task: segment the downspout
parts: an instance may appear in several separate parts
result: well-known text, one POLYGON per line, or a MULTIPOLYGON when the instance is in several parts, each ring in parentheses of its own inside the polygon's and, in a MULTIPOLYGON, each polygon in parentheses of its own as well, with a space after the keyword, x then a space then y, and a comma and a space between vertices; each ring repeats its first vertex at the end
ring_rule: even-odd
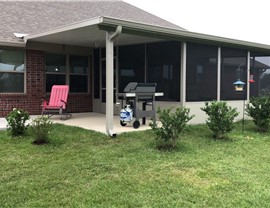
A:
POLYGON ((187 43, 185 42, 183 42, 181 46, 181 66, 180 85, 181 83, 180 90, 180 100, 181 104, 183 107, 186 106, 186 67, 187 47, 187 43))
POLYGON ((113 65, 114 57, 113 50, 114 46, 114 42, 118 36, 122 33, 122 26, 117 26, 116 30, 114 33, 108 32, 106 32, 106 131, 109 136, 113 137, 117 136, 113 129, 113 114, 114 104, 113 100, 114 88, 114 63, 113 65))

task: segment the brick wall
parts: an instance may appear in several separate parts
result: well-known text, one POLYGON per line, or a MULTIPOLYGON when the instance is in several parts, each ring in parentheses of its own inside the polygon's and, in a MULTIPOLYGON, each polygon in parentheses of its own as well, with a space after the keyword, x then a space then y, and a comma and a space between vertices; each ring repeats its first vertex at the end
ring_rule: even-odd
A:
POLYGON ((31 114, 40 114, 40 110, 41 100, 45 95, 45 86, 44 88, 45 82, 45 54, 43 51, 31 50, 27 50, 26 53, 26 96, 27 104, 24 108, 31 114))
MULTIPOLYGON (((45 91, 45 54, 43 51, 33 50, 26 50, 26 94, 0 94, 0 117, 4 117, 14 108, 21 108, 26 110, 32 115, 37 115, 41 114, 41 99, 46 96, 45 91)), ((92 111, 92 98, 91 94, 70 94, 68 98, 68 112, 88 112, 92 111)), ((47 98, 49 97, 47 94, 47 98)))

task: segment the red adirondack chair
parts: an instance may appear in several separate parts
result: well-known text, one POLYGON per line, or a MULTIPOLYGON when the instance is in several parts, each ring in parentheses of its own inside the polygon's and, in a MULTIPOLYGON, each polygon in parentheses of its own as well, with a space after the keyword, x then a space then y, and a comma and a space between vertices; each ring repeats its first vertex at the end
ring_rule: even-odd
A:
POLYGON ((69 113, 67 113, 67 108, 66 110, 69 90, 69 86, 67 85, 54 85, 52 88, 50 96, 49 102, 43 99, 42 106, 42 115, 46 114, 50 116, 58 114, 61 115, 61 119, 69 119, 72 115, 69 113), (63 117, 64 115, 65 117, 65 118, 63 117))

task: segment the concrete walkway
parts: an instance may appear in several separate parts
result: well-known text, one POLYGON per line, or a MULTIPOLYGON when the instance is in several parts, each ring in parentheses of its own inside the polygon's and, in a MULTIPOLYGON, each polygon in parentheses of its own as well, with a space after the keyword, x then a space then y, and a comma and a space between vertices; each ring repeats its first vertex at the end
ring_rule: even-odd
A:
MULTIPOLYGON (((106 119, 105 114, 93 113, 74 113, 70 119, 66 120, 60 120, 60 116, 55 116, 51 117, 52 121, 55 123, 59 123, 71 126, 77 126, 85 129, 97 131, 106 134, 106 119)), ((133 128, 132 123, 127 124, 127 126, 123 127, 120 125, 119 116, 114 116, 114 130, 116 134, 122 133, 125 132, 138 131, 150 129, 149 124, 151 122, 150 120, 146 121, 146 125, 141 124, 140 128, 136 129, 133 128)), ((7 123, 5 118, 0 118, 0 130, 2 129, 6 129, 7 123)), ((38 116, 31 116, 31 120, 32 119, 38 116)))

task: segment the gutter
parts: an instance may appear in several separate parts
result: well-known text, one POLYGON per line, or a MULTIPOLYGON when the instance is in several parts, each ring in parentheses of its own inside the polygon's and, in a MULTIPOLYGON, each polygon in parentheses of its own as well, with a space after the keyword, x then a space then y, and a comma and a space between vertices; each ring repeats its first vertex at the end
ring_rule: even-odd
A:
POLYGON ((232 45, 237 46, 243 48, 252 48, 259 49, 270 50, 270 45, 263 44, 246 41, 216 36, 199 33, 184 30, 162 27, 135 22, 107 17, 102 17, 102 23, 100 23, 100 29, 106 29, 106 25, 108 27, 115 27, 118 25, 123 25, 123 33, 128 33, 132 34, 132 32, 143 35, 147 34, 147 36, 157 37, 167 39, 180 40, 211 43, 215 45, 232 45))
POLYGON ((221 46, 232 46, 245 49, 253 49, 261 51, 264 50, 269 52, 270 48, 270 45, 263 44, 246 41, 216 36, 199 33, 178 29, 163 27, 153 25, 149 25, 144 23, 126 20, 118 19, 110 17, 104 16, 99 16, 94 18, 84 21, 77 22, 63 27, 59 27, 52 30, 46 31, 38 34, 30 35, 24 37, 24 43, 27 43, 28 40, 38 38, 63 32, 78 29, 83 27, 92 26, 96 25, 99 29, 105 31, 114 32, 119 24, 123 26, 122 33, 137 35, 145 36, 162 39, 169 40, 197 42, 204 43, 221 46))

